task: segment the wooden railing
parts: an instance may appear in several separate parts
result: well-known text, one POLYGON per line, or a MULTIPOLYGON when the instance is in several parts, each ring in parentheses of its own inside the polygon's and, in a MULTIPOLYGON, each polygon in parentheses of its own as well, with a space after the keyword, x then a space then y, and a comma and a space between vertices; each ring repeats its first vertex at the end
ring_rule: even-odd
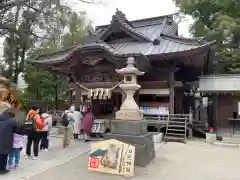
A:
MULTIPOLYGON (((148 124, 150 124, 154 126, 166 126, 169 121, 170 120, 174 121, 185 120, 189 126, 188 130, 189 132, 189 136, 191 139, 192 135, 191 125, 192 123, 192 118, 191 114, 170 114, 168 115, 148 115, 144 116, 144 119, 148 121, 148 124)), ((103 134, 107 131, 106 130, 111 128, 111 120, 107 119, 96 119, 93 124, 92 131, 92 133, 96 133, 103 134)))

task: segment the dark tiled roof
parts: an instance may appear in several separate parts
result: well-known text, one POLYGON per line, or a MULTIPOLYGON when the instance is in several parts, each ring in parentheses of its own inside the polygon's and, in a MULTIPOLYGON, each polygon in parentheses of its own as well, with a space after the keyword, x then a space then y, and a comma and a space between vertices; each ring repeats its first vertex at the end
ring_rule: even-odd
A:
POLYGON ((203 47, 209 46, 212 42, 205 44, 190 44, 186 42, 183 42, 175 40, 170 38, 166 38, 163 36, 161 36, 160 39, 160 44, 158 45, 154 45, 151 43, 133 43, 135 42, 129 43, 125 43, 111 44, 111 46, 115 48, 116 52, 121 53, 130 53, 128 52, 136 53, 140 53, 146 56, 152 55, 165 54, 177 52, 181 52, 185 51, 192 50, 203 47))
POLYGON ((108 31, 110 31, 111 25, 99 26, 96 29, 96 34, 91 36, 84 44, 76 45, 72 47, 53 54, 52 55, 44 56, 39 57, 37 63, 56 63, 61 62, 66 60, 76 51, 88 50, 97 49, 101 49, 105 51, 113 56, 119 57, 119 56, 123 57, 131 55, 141 55, 145 56, 165 54, 188 51, 195 50, 205 47, 209 47, 213 42, 207 42, 202 40, 202 38, 186 38, 177 36, 178 26, 173 20, 173 15, 170 15, 133 21, 128 21, 123 13, 119 11, 113 16, 112 24, 116 21, 129 32, 146 41, 115 43, 110 43, 108 44, 99 39, 108 31), (154 44, 153 41, 158 39, 160 43, 158 44, 154 44))
MULTIPOLYGON (((165 16, 162 16, 151 18, 139 20, 131 21, 128 22, 132 25, 132 29, 133 29, 140 34, 144 36, 149 38, 149 39, 153 40, 159 37, 161 33, 172 35, 176 35, 178 29, 178 25, 173 20, 173 15, 169 15, 165 16), (167 23, 170 21, 172 23, 167 23)), ((109 25, 100 26, 96 27, 96 34, 101 37, 106 31, 110 28, 111 24, 109 25)))
POLYGON ((58 63, 64 61, 74 52, 78 50, 81 52, 81 51, 86 50, 101 49, 109 53, 113 56, 120 57, 124 57, 134 55, 141 55, 148 56, 153 55, 166 54, 178 52, 182 52, 191 50, 195 50, 199 48, 202 48, 210 46, 213 42, 211 42, 203 44, 199 42, 199 44, 189 44, 189 42, 182 42, 168 37, 161 36, 159 45, 154 45, 150 42, 140 43, 133 42, 112 44, 109 45, 104 42, 94 42, 86 44, 82 44, 74 47, 70 50, 61 51, 60 53, 56 53, 52 55, 39 57, 37 62, 40 63, 58 63))
MULTIPOLYGON (((120 11, 117 10, 116 14, 113 16, 112 20, 111 25, 107 26, 105 30, 104 28, 104 32, 103 30, 101 36, 105 36, 104 35, 109 33, 111 31, 111 27, 115 25, 115 23, 121 24, 119 25, 129 33, 134 35, 145 41, 149 41, 150 43, 151 39, 150 39, 146 36, 140 32, 135 29, 130 22, 126 19, 124 14, 120 11)), ((99 36, 101 35, 99 34, 98 34, 99 36)))
POLYGON ((140 52, 134 51, 136 52, 132 52, 126 53, 120 51, 116 51, 116 49, 110 45, 109 45, 102 41, 98 41, 100 42, 90 42, 86 44, 82 44, 75 46, 74 46, 70 49, 71 48, 63 49, 62 51, 54 53, 49 55, 45 55, 38 57, 36 62, 39 63, 57 63, 65 61, 68 58, 76 51, 80 51, 79 52, 86 50, 97 50, 101 49, 107 52, 111 55, 115 57, 125 57, 137 55, 141 55, 140 52))

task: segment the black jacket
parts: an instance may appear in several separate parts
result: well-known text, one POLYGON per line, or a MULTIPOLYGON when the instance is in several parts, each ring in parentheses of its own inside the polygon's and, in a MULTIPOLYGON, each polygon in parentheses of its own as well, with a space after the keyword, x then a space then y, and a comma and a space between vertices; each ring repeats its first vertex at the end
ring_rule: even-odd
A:
POLYGON ((25 130, 25 125, 20 124, 19 123, 15 129, 15 132, 13 133, 20 135, 27 135, 28 134, 26 128, 25 130))
POLYGON ((17 122, 13 119, 11 117, 8 113, 4 113, 0 115, 0 154, 8 154, 12 151, 13 145, 13 132, 14 134, 17 126, 17 122))

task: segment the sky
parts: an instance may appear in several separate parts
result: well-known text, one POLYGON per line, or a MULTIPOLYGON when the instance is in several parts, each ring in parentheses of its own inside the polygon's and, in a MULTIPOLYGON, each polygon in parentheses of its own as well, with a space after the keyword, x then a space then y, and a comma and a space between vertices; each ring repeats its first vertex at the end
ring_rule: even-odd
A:
MULTIPOLYGON (((116 11, 116 7, 125 14, 128 20, 133 20, 147 18, 164 15, 171 14, 176 12, 179 10, 175 6, 172 0, 101 0, 105 3, 99 5, 95 5, 82 3, 77 0, 62 0, 62 2, 70 6, 74 10, 78 12, 82 11, 86 11, 88 17, 93 23, 93 25, 102 25, 109 24, 111 20, 112 16, 116 11)), ((192 22, 192 19, 188 17, 184 21, 179 24, 179 34, 186 37, 190 36, 188 32, 189 26, 192 22)), ((2 53, 2 41, 0 38, 0 57, 2 53)))
MULTIPOLYGON (((109 24, 111 20, 112 16, 116 12, 116 8, 117 8, 125 14, 128 20, 133 20, 153 17, 170 14, 177 12, 178 12, 178 10, 172 1, 173 0, 101 0, 104 2, 103 5, 92 5, 81 3, 77 0, 65 0, 65 3, 71 6, 75 11, 79 11, 84 10, 87 12, 88 16, 93 22, 94 25, 102 25, 109 24)), ((192 18, 187 17, 184 22, 180 23, 179 28, 179 34, 188 37, 190 36, 188 32, 189 24, 193 23, 192 22, 192 18)))

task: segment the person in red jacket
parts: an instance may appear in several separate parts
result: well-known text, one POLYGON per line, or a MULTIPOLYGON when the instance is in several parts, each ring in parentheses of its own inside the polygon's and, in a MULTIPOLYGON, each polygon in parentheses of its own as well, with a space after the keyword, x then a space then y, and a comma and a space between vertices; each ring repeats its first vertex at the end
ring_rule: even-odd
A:
POLYGON ((26 150, 26 154, 25 158, 27 158, 31 156, 31 147, 33 143, 33 150, 34 156, 33 158, 34 160, 37 159, 39 150, 39 144, 41 136, 41 129, 43 129, 44 125, 43 121, 41 119, 39 114, 40 108, 36 106, 34 106, 29 112, 26 117, 25 120, 25 122, 30 122, 31 118, 33 122, 33 128, 27 131, 28 136, 26 150))
POLYGON ((91 141, 90 140, 91 130, 92 128, 94 117, 91 111, 91 108, 89 107, 87 107, 87 110, 82 120, 81 125, 81 130, 84 134, 84 138, 85 142, 91 141))

